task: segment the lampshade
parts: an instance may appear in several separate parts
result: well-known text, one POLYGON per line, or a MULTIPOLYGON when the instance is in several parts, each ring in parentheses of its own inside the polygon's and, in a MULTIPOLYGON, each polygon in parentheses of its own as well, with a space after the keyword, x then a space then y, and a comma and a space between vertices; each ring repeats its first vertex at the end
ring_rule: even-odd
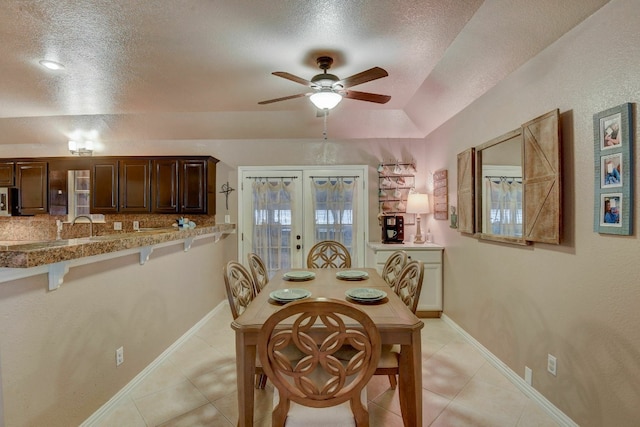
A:
POLYGON ((428 195, 426 194, 413 193, 408 195, 406 207, 406 213, 423 214, 429 212, 429 204, 428 195))
POLYGON ((341 95, 332 91, 329 89, 323 89, 310 96, 311 102, 319 109, 331 109, 335 107, 342 99, 341 95))

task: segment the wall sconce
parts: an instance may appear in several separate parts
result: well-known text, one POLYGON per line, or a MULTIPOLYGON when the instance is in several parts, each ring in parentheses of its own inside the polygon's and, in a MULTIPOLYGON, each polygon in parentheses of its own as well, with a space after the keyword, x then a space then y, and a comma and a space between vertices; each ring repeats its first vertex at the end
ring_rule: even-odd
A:
POLYGON ((90 140, 78 140, 80 141, 72 140, 68 140, 68 148, 72 155, 86 156, 90 156, 93 154, 94 146, 94 142, 90 140))
POLYGON ((420 215, 422 214, 429 213, 429 200, 427 194, 411 193, 408 196, 406 208, 406 213, 411 213, 416 214, 416 223, 417 227, 415 236, 414 243, 419 244, 426 243, 421 233, 421 229, 420 224, 421 219, 420 215))

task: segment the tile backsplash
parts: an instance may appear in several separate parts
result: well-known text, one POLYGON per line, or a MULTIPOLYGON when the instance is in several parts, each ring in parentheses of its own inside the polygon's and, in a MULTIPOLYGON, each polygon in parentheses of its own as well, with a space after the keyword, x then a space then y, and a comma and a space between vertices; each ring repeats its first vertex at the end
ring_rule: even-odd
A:
MULTIPOLYGON (((77 223, 72 226, 66 215, 62 216, 50 215, 37 215, 31 216, 0 217, 0 241, 43 241, 56 239, 56 220, 64 221, 61 235, 62 240, 89 236, 89 223, 77 223)), ((93 235, 100 235, 133 232, 133 221, 138 221, 141 228, 152 228, 169 227, 176 223, 176 219, 183 216, 196 223, 196 226, 210 226, 215 225, 215 215, 184 215, 178 214, 174 215, 160 214, 115 214, 113 215, 105 215, 105 222, 93 223, 93 235), (114 230, 114 222, 122 222, 122 231, 114 230)))

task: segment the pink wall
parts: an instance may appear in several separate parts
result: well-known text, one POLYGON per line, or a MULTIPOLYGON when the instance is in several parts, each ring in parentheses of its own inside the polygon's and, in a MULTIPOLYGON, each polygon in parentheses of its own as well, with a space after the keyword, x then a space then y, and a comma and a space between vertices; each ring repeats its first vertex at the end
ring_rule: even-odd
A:
MULTIPOLYGON (((640 33, 637 28, 640 4, 637 0, 613 0, 467 108, 427 138, 427 169, 446 165, 451 175, 450 197, 456 198, 456 154, 469 147, 479 145, 555 108, 560 108, 562 122, 564 190, 564 240, 560 246, 536 244, 530 248, 483 242, 464 236, 442 223, 433 224, 432 231, 444 247, 444 312, 517 373, 523 376, 525 365, 533 369, 533 387, 581 426, 636 426, 640 415, 638 404, 640 376, 640 288, 637 281, 640 276, 638 233, 626 237, 600 234, 593 232, 594 172, 593 114, 627 102, 637 102, 640 94, 640 33), (547 353, 557 356, 558 372, 556 378, 546 372, 547 353)), ((634 223, 639 226, 639 192, 636 185, 634 223)), ((636 142, 634 166, 640 164, 640 154, 636 142)), ((634 129, 638 129, 637 105, 634 129)), ((634 176, 637 185, 639 176, 636 169, 634 176)))
POLYGON ((225 299, 222 269, 229 253, 235 253, 235 240, 227 236, 215 244, 213 237, 196 240, 188 252, 179 244, 155 249, 145 265, 140 265, 138 253, 71 268, 59 290, 49 291, 46 274, 0 284, 0 337, 2 385, 4 398, 4 417, 0 417, 9 426, 63 426, 78 425, 97 410, 188 330, 225 299), (125 348, 125 364, 115 367, 114 350, 121 346, 125 348))

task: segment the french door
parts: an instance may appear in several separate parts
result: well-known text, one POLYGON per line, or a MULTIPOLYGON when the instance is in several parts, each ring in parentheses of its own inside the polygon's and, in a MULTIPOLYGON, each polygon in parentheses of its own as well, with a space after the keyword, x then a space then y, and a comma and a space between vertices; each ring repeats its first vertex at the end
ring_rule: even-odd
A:
POLYGON ((364 266, 367 223, 366 207, 368 203, 367 166, 344 166, 324 167, 306 166, 269 168, 261 167, 240 167, 238 177, 240 184, 238 217, 239 245, 238 243, 239 258, 243 263, 250 252, 257 253, 263 260, 270 274, 279 269, 304 267, 308 251, 317 242, 323 240, 337 240, 346 245, 351 255, 353 266, 364 266))

